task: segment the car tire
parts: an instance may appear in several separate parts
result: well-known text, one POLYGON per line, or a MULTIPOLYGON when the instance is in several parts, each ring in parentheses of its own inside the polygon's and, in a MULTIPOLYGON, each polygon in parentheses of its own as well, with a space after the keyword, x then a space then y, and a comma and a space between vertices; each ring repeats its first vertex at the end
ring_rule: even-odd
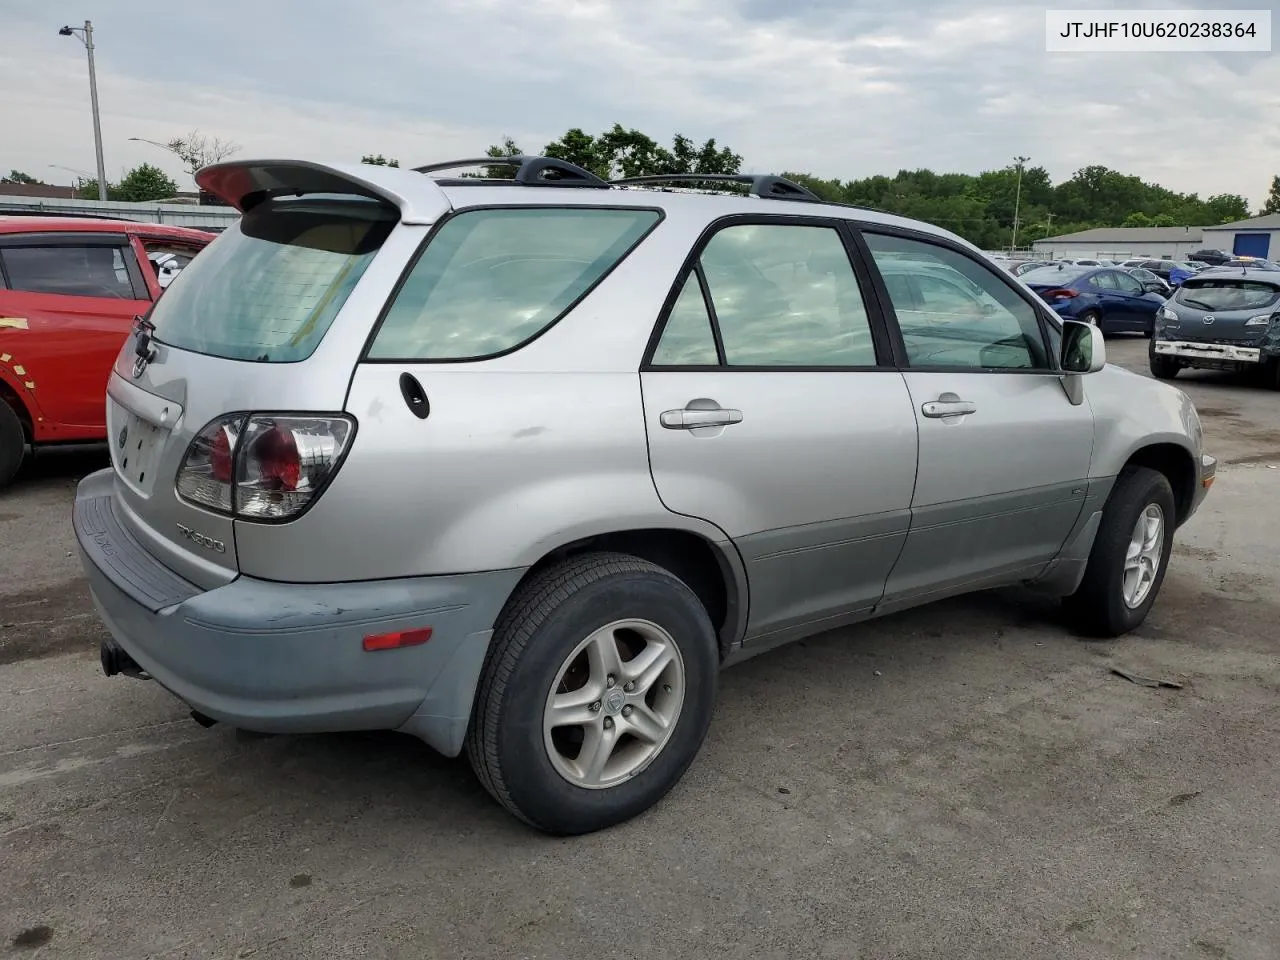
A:
POLYGON ((1263 374, 1264 382, 1268 388, 1274 391, 1280 391, 1280 358, 1273 358, 1267 362, 1263 374))
POLYGON ((1077 321, 1101 328, 1101 314, 1096 310, 1091 309, 1083 312, 1078 316, 1077 321))
POLYGON ((1176 520, 1176 504, 1169 480, 1158 471, 1144 467, 1127 467, 1119 476, 1102 513, 1101 524, 1089 557, 1084 577, 1078 589, 1063 601, 1065 611, 1073 625, 1084 635, 1100 638, 1115 638, 1131 631, 1145 620, 1160 591, 1167 568, 1176 520), (1139 534, 1140 520, 1147 535, 1139 551, 1138 572, 1146 563, 1149 577, 1139 579, 1147 585, 1144 592, 1128 592, 1130 552, 1139 534), (1153 515, 1158 520, 1159 542, 1152 544, 1151 525, 1153 515))
POLYGON ((26 456, 27 444, 21 421, 8 403, 0 398, 0 488, 7 486, 17 473, 26 456))
POLYGON ((498 619, 478 689, 466 743, 468 758, 484 788, 508 811, 535 828, 554 835, 583 835, 624 822, 658 803, 678 781, 702 748, 710 723, 720 668, 717 636, 704 605, 684 582, 658 565, 624 554, 600 552, 578 556, 536 574, 517 590, 498 619), (631 675, 626 665, 647 656, 651 641, 662 656, 673 658, 648 688, 623 696, 617 691, 631 675), (550 719, 556 690, 597 697, 577 709, 589 720, 558 727, 550 719), (646 644, 635 656, 614 664, 622 669, 613 687, 603 686, 596 669, 607 660, 606 646, 619 655, 637 636, 646 644), (618 745, 597 776, 583 773, 589 738, 618 745), (660 733, 643 740, 630 734, 634 718, 660 733), (570 677, 585 679, 582 688, 572 687, 570 677), (667 720, 653 727, 654 717, 667 720))
POLYGON ((1177 377, 1182 365, 1176 360, 1170 357, 1152 354, 1149 357, 1149 368, 1153 377, 1162 380, 1171 380, 1177 377))

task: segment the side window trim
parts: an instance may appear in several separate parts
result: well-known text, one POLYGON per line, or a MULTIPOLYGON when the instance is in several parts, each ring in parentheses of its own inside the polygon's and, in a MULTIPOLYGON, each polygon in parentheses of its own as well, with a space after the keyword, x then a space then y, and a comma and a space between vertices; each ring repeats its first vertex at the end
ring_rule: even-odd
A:
POLYGON ((707 313, 717 357, 718 368, 728 368, 725 350, 718 317, 704 269, 699 258, 693 264, 693 272, 697 279, 700 293, 707 313))
POLYGON ((874 259, 863 235, 867 233, 886 235, 942 247, 967 259, 995 278, 1030 308, 1037 322, 1042 346, 1049 363, 1047 367, 1007 368, 922 367, 909 365, 907 357, 906 347, 895 311, 881 272, 874 268, 872 283, 880 303, 880 310, 891 337, 898 369, 920 372, 942 371, 954 373, 1044 375, 1062 375, 1060 359, 1051 348, 1053 340, 1047 327, 1048 322, 1040 306, 1028 297, 1024 289, 1002 271, 978 259, 967 248, 944 237, 895 225, 863 221, 849 221, 849 228, 855 235, 860 248, 864 251, 867 262, 874 266, 874 259))
POLYGON ((714 369, 743 372, 851 372, 897 370, 900 365, 880 298, 873 296, 870 287, 874 274, 866 268, 868 262, 849 228, 848 218, 805 215, 763 214, 727 214, 710 222, 697 239, 682 263, 659 313, 641 360, 640 372, 672 372, 714 369), (741 225, 778 225, 824 227, 835 231, 843 246, 861 295, 876 356, 876 365, 843 366, 761 365, 727 365, 719 322, 701 263, 701 257, 713 237, 725 229, 741 225), (690 275, 695 272, 712 327, 719 363, 716 368, 654 365, 653 360, 679 296, 690 275))

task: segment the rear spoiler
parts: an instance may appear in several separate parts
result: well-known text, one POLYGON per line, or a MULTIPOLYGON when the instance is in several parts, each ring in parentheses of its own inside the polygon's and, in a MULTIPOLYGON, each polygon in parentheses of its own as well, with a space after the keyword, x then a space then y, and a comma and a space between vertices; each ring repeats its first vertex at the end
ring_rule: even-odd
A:
POLYGON ((195 174, 196 185, 244 213, 261 201, 274 196, 314 193, 357 195, 389 203, 397 208, 403 223, 427 225, 434 223, 452 208, 448 198, 431 177, 410 170, 366 164, 325 164, 308 161, 265 159, 228 161, 204 167, 195 174))

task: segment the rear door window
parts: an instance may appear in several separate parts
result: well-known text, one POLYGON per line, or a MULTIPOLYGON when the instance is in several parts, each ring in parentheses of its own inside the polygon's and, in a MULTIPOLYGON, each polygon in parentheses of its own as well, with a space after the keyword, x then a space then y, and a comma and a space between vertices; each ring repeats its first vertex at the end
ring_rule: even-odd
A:
POLYGON ((136 290, 129 266, 132 250, 127 246, 88 244, 81 246, 59 243, 46 246, 7 246, 0 250, 0 256, 10 289, 21 292, 129 300, 141 299, 146 295, 136 290))
POLYGON ((174 347, 221 358, 265 362, 298 362, 311 356, 398 219, 396 210, 371 200, 308 197, 266 201, 251 209, 183 268, 171 282, 151 313, 158 340, 174 347))
POLYGON ((419 361, 483 359, 516 349, 550 328, 632 251, 661 219, 658 211, 581 206, 557 208, 480 208, 462 212, 448 219, 428 242, 392 302, 369 349, 369 359, 419 361))

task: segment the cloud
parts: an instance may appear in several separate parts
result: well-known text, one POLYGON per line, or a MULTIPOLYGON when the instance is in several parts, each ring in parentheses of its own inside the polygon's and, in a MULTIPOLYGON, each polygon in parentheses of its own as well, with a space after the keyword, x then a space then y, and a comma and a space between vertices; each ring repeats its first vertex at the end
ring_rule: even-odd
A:
POLYGON ((5 43, 0 50, 0 165, 47 176, 50 162, 92 171, 93 157, 83 47, 55 31, 93 8, 108 175, 147 160, 181 177, 180 165, 154 146, 128 142, 131 136, 165 140, 195 127, 242 144, 244 153, 354 159, 368 151, 418 162, 473 154, 507 134, 532 151, 573 126, 598 131, 617 121, 666 141, 675 132, 730 145, 758 170, 800 170, 842 179, 919 167, 971 172, 1005 166, 1023 154, 1061 180, 1083 165, 1102 163, 1188 193, 1240 192, 1259 205, 1276 170, 1280 136, 1280 58, 1265 54, 1046 54, 1043 7, 1009 0, 914 0, 910 5, 852 5, 834 0, 473 0, 283 0, 158 7, 150 0, 6 0, 5 43))

